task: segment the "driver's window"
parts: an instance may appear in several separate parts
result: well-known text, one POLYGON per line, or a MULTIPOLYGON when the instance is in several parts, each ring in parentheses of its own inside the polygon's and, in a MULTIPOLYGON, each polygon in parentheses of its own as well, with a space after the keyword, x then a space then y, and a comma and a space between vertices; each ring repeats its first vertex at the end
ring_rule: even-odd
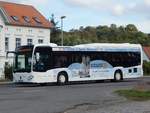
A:
POLYGON ((33 69, 36 71, 45 71, 45 67, 44 63, 42 59, 42 54, 41 54, 37 52, 37 53, 34 54, 34 62, 33 69))

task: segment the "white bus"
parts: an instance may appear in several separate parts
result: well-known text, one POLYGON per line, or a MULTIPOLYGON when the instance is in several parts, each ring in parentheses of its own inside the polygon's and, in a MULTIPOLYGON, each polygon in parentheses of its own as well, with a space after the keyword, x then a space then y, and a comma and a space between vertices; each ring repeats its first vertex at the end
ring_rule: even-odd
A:
POLYGON ((142 49, 141 45, 137 44, 130 44, 126 43, 124 44, 96 43, 91 44, 85 44, 73 46, 58 46, 55 44, 49 44, 47 45, 43 44, 31 46, 22 46, 16 49, 15 54, 14 66, 13 77, 13 81, 16 83, 36 83, 43 84, 47 83, 56 82, 60 84, 64 84, 71 81, 80 81, 99 80, 103 80, 107 79, 119 81, 128 78, 133 78, 142 77, 143 75, 142 62, 143 64, 142 55, 142 49))

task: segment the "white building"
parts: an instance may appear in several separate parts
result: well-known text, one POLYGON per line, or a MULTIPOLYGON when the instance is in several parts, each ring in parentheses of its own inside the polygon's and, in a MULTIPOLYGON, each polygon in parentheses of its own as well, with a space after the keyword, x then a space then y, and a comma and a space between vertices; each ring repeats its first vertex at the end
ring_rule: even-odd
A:
MULTIPOLYGON (((16 47, 20 46, 21 45, 26 45, 42 43, 49 43, 50 41, 50 32, 51 24, 41 13, 36 10, 33 6, 20 4, 4 2, 0 1, 0 77, 4 77, 2 75, 4 71, 4 67, 6 60, 6 52, 9 51, 14 51, 16 47)), ((9 58, 9 62, 11 59, 12 58, 9 58)))

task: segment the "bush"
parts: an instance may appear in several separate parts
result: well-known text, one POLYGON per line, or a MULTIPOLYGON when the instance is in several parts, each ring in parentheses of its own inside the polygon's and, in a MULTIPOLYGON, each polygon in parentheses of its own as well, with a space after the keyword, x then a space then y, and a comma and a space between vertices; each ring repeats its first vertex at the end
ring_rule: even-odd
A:
POLYGON ((144 75, 150 75, 150 62, 144 61, 143 63, 143 67, 144 75))
POLYGON ((12 66, 13 65, 11 65, 7 63, 6 62, 4 69, 5 79, 8 80, 12 80, 13 79, 13 75, 12 70, 13 69, 12 66))

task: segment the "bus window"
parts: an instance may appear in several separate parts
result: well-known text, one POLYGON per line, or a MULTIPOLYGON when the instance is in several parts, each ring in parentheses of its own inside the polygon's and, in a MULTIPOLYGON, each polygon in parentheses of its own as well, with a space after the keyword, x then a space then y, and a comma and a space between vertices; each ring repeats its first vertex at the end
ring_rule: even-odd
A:
POLYGON ((54 63, 55 67, 54 65, 55 68, 66 67, 67 61, 67 57, 65 56, 55 56, 55 61, 54 59, 55 65, 54 63))

